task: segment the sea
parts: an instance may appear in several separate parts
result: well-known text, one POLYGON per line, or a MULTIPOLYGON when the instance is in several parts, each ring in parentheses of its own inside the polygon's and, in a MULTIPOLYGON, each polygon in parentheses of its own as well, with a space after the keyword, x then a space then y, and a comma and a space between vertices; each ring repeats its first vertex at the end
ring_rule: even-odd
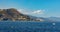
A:
POLYGON ((0 32, 60 32, 60 22, 56 22, 46 21, 41 22, 39 21, 0 21, 0 32))

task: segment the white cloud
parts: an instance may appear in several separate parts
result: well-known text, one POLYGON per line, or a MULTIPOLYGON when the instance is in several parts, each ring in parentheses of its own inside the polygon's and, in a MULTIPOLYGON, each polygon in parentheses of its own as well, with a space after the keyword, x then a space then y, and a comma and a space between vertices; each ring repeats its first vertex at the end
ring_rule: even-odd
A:
POLYGON ((37 10, 35 11, 31 12, 34 14, 43 14, 44 10, 37 10))
POLYGON ((44 12, 44 10, 40 10, 32 11, 28 11, 24 9, 20 9, 18 10, 20 13, 32 15, 33 13, 33 15, 38 14, 43 14, 44 12))
POLYGON ((21 13, 25 14, 29 14, 29 12, 27 12, 27 11, 23 9, 21 9, 17 10, 21 13))

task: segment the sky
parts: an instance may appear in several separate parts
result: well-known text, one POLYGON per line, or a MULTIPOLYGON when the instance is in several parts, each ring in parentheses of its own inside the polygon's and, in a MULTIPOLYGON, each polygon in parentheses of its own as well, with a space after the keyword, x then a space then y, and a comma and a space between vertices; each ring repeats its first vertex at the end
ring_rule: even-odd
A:
POLYGON ((1 9, 14 8, 18 10, 20 12, 24 14, 35 16, 40 17, 60 17, 60 0, 0 0, 0 9, 1 9))

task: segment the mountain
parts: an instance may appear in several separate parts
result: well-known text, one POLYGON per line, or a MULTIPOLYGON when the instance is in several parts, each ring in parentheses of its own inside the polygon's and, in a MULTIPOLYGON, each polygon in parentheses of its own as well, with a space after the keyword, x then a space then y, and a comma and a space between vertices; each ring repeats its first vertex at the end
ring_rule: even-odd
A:
POLYGON ((17 9, 11 8, 9 9, 3 9, 1 10, 0 8, 0 20, 3 19, 1 20, 5 19, 16 20, 27 20, 28 17, 26 15, 22 15, 24 14, 18 12, 17 9))
POLYGON ((48 19, 52 21, 60 21, 60 17, 49 17, 48 19))
POLYGON ((36 17, 28 15, 23 14, 17 11, 17 9, 13 8, 9 8, 11 9, 0 9, 0 20, 11 20, 16 21, 14 20, 18 20, 22 21, 20 20, 27 21, 39 21, 41 20, 36 17))

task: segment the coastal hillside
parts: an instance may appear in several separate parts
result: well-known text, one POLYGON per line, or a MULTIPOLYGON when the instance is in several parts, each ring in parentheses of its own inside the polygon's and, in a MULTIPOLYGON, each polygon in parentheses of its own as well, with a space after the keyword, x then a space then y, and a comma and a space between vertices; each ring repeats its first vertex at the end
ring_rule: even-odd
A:
POLYGON ((18 20, 22 21, 20 20, 27 21, 41 21, 39 20, 44 21, 42 19, 38 19, 38 18, 32 16, 32 17, 28 15, 23 14, 17 11, 17 9, 13 8, 9 8, 11 9, 0 9, 0 20, 11 20, 16 21, 14 20, 18 20))

